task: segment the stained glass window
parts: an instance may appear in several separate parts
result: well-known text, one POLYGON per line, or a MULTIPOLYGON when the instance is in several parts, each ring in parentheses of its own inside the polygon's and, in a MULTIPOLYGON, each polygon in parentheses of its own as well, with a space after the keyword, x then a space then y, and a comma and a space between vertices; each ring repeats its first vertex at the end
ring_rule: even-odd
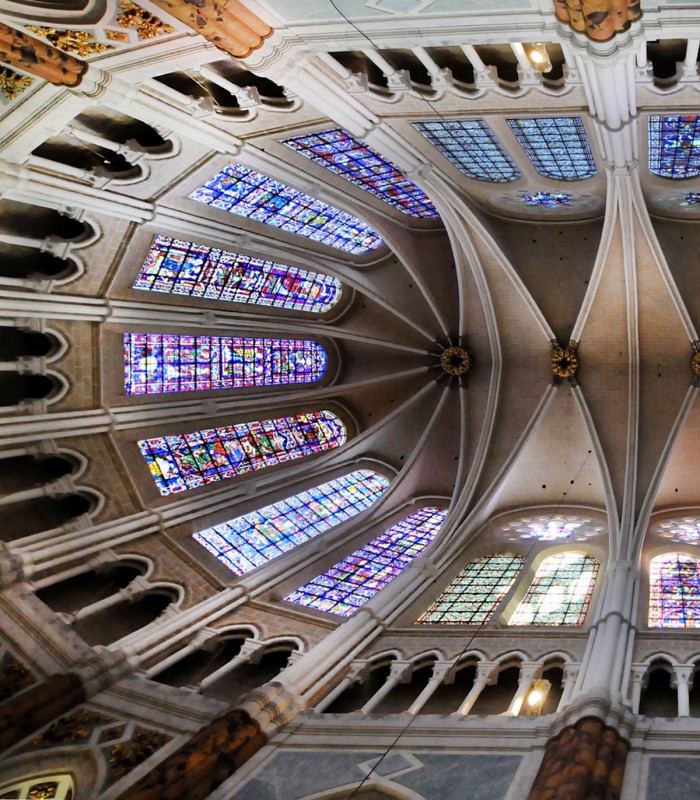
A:
POLYGON ((134 333, 124 333, 125 387, 127 395, 305 383, 319 380, 324 374, 327 364, 327 354, 320 344, 307 340, 280 340, 253 338, 134 333))
POLYGON ((560 193, 553 193, 545 191, 539 191, 531 194, 524 194, 523 199, 528 205, 537 206, 542 206, 551 208, 571 204, 571 200, 568 194, 560 193))
POLYGON ((354 552, 306 584, 284 598, 297 604, 347 617, 363 605, 403 571, 411 560, 417 556, 432 542, 445 518, 446 510, 437 508, 423 508, 408 516, 360 549, 354 552))
POLYGON ((688 205, 696 205, 700 204, 700 192, 687 192, 684 197, 683 203, 681 204, 688 205))
POLYGON ((438 217, 437 211, 425 194, 416 184, 406 178, 395 165, 386 160, 375 151, 342 129, 334 129, 284 140, 283 144, 344 178, 399 210, 414 217, 434 219, 438 217))
POLYGON ((410 123, 450 161, 467 176, 479 180, 493 182, 507 182, 517 179, 521 173, 484 120, 445 120, 410 123))
POLYGON ((668 628, 700 628, 700 560, 686 554, 674 553, 653 558, 650 563, 649 627, 668 628))
POLYGON ((649 127, 649 168, 651 172, 662 177, 673 179, 683 179, 700 175, 700 116, 690 115, 674 115, 670 116, 650 115, 648 123, 649 127))
POLYGON ((368 470, 358 470, 253 512, 194 534, 193 538, 201 544, 235 574, 243 575, 369 508, 384 492, 390 483, 385 477, 368 470))
POLYGON ((570 181, 580 180, 593 176, 596 172, 595 163, 587 139, 582 120, 578 117, 558 117, 554 118, 508 119, 508 123, 537 171, 544 176, 555 179, 570 181))
POLYGON ((441 595, 416 622, 426 624, 482 624, 488 620, 498 604, 509 590, 513 584, 524 563, 524 558, 512 553, 501 553, 480 558, 472 562, 458 575, 441 595))
POLYGON ((297 310, 323 312, 331 308, 340 298, 341 285, 334 277, 264 260, 159 235, 155 239, 133 285, 135 289, 297 310))
POLYGON ((593 523, 591 518, 575 515, 551 514, 536 516, 529 516, 508 521, 501 529, 508 540, 527 539, 534 539, 547 542, 572 538, 577 541, 582 541, 589 538, 598 536, 605 532, 605 527, 597 523, 593 523))
POLYGON ((354 254, 366 253, 382 245, 383 239, 362 220, 240 164, 231 164, 190 194, 189 198, 232 213, 271 225, 275 227, 354 254))
POLYGON ((696 517, 685 517, 679 518, 667 519, 655 526, 654 532, 661 537, 679 543, 695 545, 700 544, 700 518, 696 517))
POLYGON ((345 427, 336 415, 327 410, 274 419, 256 421, 139 441, 138 445, 161 494, 165 495, 186 490, 340 446, 346 441, 345 427))
POLYGON ((524 598, 516 609, 510 620, 508 625, 538 625, 543 626, 582 625, 586 617, 600 564, 594 558, 579 553, 560 553, 543 560, 524 598))

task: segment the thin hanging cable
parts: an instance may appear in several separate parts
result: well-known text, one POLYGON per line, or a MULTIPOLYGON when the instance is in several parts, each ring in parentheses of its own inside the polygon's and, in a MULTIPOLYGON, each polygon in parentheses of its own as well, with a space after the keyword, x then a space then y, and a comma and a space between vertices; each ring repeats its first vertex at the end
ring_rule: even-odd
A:
MULTIPOLYGON (((334 0, 327 0, 338 14, 349 25, 362 37, 369 43, 372 48, 379 51, 380 49, 366 32, 362 30, 339 9, 334 0)), ((426 96, 421 92, 414 90, 416 96, 420 97, 439 118, 443 123, 448 121, 444 116, 426 96)))
MULTIPOLYGON (((375 773, 377 768, 381 763, 392 751, 420 713, 411 716, 411 717, 384 751, 366 775, 345 800, 353 800, 369 779, 375 773)), ((478 626, 454 660, 454 667, 458 664, 488 621, 487 617, 478 626)), ((566 491, 562 491, 562 496, 550 515, 550 523, 564 504, 566 495, 566 491)), ((570 485, 574 483, 583 470, 592 452, 589 450, 574 477, 570 481, 570 485)), ((526 563, 540 542, 535 539, 524 556, 526 563)), ((436 687, 435 692, 439 688, 449 672, 448 670, 436 687)), ((437 582, 438 576, 431 583, 437 582)))

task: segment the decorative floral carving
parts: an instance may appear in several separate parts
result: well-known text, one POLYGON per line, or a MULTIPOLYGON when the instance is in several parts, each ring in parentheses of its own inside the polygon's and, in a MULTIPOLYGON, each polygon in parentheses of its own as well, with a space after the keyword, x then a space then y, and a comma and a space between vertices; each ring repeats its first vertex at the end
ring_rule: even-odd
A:
POLYGON ((49 726, 43 733, 32 740, 32 746, 43 746, 67 743, 82 742, 89 738, 95 727, 114 721, 112 717, 86 709, 81 709, 65 717, 61 717, 49 726))
POLYGON ((39 783, 32 786, 27 795, 28 800, 47 800, 56 797, 58 787, 58 783, 52 781, 50 782, 39 783))
POLYGON ((131 741, 116 744, 112 747, 109 757, 109 763, 110 769, 107 782, 111 783, 123 777, 167 743, 172 737, 158 731, 137 727, 131 741))
POLYGON ((115 41, 123 43, 127 43, 129 40, 128 34, 122 31, 118 31, 107 29, 104 32, 107 39, 111 41, 115 41))
POLYGON ((126 725, 122 724, 107 729, 102 732, 98 740, 98 743, 105 743, 122 737, 126 728, 126 725))
POLYGON ((457 346, 451 346, 444 349, 440 356, 440 365, 444 372, 452 376, 459 377, 465 375, 471 367, 472 363, 471 355, 465 348, 457 346))
POLYGON ((161 35, 173 33, 175 29, 153 14, 145 10, 130 0, 119 0, 119 7, 121 12, 117 19, 118 24, 122 27, 126 28, 137 27, 137 31, 139 39, 148 39, 155 38, 161 35))
POLYGON ((694 352, 691 362, 691 368, 695 376, 700 376, 700 352, 694 352))
POLYGON ((28 88, 34 81, 34 79, 20 74, 9 68, 4 66, 0 68, 0 91, 8 100, 13 100, 28 88))
POLYGON ((557 384, 566 379, 576 386, 576 375, 579 365, 579 360, 576 351, 577 347, 577 343, 572 341, 565 347, 563 347, 553 340, 552 345, 551 367, 554 375, 554 383, 557 384))
POLYGON ((31 25, 27 25, 26 29, 32 33, 46 40, 52 45, 65 52, 73 54, 84 58, 96 55, 113 48, 109 45, 105 45, 95 41, 92 33, 81 30, 58 30, 52 27, 47 27, 31 25))

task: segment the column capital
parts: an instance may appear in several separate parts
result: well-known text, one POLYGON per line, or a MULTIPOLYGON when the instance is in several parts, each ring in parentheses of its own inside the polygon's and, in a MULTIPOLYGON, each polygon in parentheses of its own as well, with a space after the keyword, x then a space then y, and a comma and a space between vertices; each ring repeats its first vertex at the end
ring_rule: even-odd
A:
POLYGON ((677 688, 679 684, 684 684, 687 686, 692 680, 695 670, 695 665, 677 665, 673 667, 673 671, 671 681, 672 688, 677 688))

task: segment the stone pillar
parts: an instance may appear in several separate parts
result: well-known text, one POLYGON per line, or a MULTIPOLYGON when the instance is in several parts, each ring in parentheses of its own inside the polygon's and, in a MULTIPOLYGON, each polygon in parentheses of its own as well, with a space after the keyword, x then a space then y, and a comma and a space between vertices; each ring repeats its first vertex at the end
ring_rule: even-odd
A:
POLYGON ((214 0, 199 0, 195 3, 184 0, 153 0, 156 4, 203 36, 218 47, 233 56, 243 58, 262 45, 264 39, 271 35, 273 31, 271 27, 237 0, 228 0, 224 3, 219 3, 214 0))
POLYGON ((630 702, 633 714, 638 714, 639 710, 642 690, 645 686, 648 669, 648 665, 641 665, 632 667, 631 694, 630 702))
POLYGON ((32 733, 73 708, 129 672, 131 668, 122 653, 111 653, 103 648, 96 656, 82 662, 78 662, 69 673, 51 675, 43 682, 13 697, 0 705, 0 751, 6 750, 32 733))
POLYGON ((240 666, 246 663, 257 663, 264 653, 264 644, 256 640, 250 639, 245 639, 238 654, 227 663, 203 679, 200 683, 198 689, 201 692, 240 666))
POLYGON ((364 705, 360 710, 361 713, 371 713, 379 704, 393 689, 397 684, 409 682, 412 671, 412 663, 398 660, 392 663, 389 674, 385 682, 369 700, 364 705))
POLYGON ((364 660, 358 661, 352 663, 346 677, 328 694, 316 705, 314 710, 319 713, 323 712, 326 708, 330 706, 336 699, 342 695, 344 691, 356 682, 362 682, 366 676, 368 670, 369 662, 364 660))
POLYGON ((520 668, 520 673, 518 683, 518 688, 506 712, 507 715, 517 716, 519 714, 526 697, 530 690, 536 678, 541 671, 543 665, 533 663, 531 664, 523 662, 520 668))
POLYGON ((575 686, 579 670, 579 665, 565 665, 563 671, 563 690, 557 710, 558 711, 564 708, 569 702, 575 686))
POLYGON ((547 744, 544 757, 532 788, 527 800, 619 800, 629 745, 613 728, 605 726, 601 720, 591 717, 584 717, 575 724, 565 728, 547 744))
POLYGON ((86 63, 54 47, 49 43, 0 22, 0 61, 39 77, 53 84, 74 87, 79 85, 87 68, 86 63))
POLYGON ((259 724, 243 710, 233 709, 202 729, 177 751, 163 761, 115 800, 199 800, 203 800, 217 787, 266 744, 268 738, 261 732, 259 724))
POLYGON ((630 24, 640 18, 642 14, 639 3, 634 0, 579 0, 575 2, 566 2, 566 0, 554 0, 556 15, 559 20, 570 25, 573 30, 580 33, 584 33, 594 41, 604 42, 609 40, 619 33, 629 28, 630 24))
POLYGON ((417 715, 444 680, 454 665, 453 661, 446 662, 438 661, 434 664, 431 677, 427 684, 410 707, 409 706, 408 713, 417 715))
POLYGON ((455 713, 461 715, 468 715, 476 701, 486 685, 493 683, 497 673, 495 672, 497 665, 493 662, 480 662, 477 666, 476 676, 472 688, 459 708, 455 713))
POLYGON ((671 684, 677 691, 678 713, 678 717, 690 717, 690 709, 689 685, 692 680, 694 670, 694 666, 675 666, 673 669, 673 675, 671 684))

